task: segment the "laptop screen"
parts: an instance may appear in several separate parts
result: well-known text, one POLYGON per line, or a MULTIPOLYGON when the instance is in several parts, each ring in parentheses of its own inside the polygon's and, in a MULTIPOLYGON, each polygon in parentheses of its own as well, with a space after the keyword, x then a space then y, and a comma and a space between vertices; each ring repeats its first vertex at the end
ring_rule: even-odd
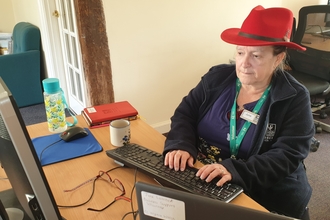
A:
POLYGON ((240 206, 205 197, 186 192, 181 191, 165 187, 148 184, 147 183, 137 182, 136 185, 136 191, 140 220, 151 220, 155 219, 174 220, 197 220, 204 219, 211 220, 215 219, 228 220, 240 220, 244 219, 263 220, 284 220, 295 219, 289 217, 247 208, 240 206))

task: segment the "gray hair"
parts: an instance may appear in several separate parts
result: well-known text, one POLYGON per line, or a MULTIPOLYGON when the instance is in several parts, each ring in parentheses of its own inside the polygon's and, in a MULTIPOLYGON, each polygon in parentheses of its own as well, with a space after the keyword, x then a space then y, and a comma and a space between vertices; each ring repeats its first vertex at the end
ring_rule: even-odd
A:
POLYGON ((275 69, 274 72, 276 73, 278 71, 284 71, 286 63, 287 52, 287 48, 286 46, 278 45, 274 45, 273 48, 274 48, 273 55, 276 56, 281 53, 285 53, 284 57, 283 59, 275 69))

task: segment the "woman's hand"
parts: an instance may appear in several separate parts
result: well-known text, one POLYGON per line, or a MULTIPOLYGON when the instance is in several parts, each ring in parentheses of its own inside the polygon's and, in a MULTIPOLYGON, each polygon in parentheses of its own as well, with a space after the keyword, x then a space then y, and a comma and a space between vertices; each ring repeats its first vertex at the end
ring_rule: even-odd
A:
POLYGON ((168 168, 173 169, 173 167, 175 171, 182 170, 180 171, 184 171, 186 167, 186 164, 188 164, 188 166, 193 167, 193 163, 194 161, 193 157, 186 151, 178 150, 174 150, 169 152, 165 155, 165 158, 164 165, 170 167, 168 168))
POLYGON ((232 180, 232 176, 223 165, 219 164, 208 164, 210 165, 206 165, 199 169, 197 173, 196 172, 196 176, 200 177, 201 179, 207 181, 205 182, 209 182, 211 181, 216 177, 220 177, 220 179, 217 183, 217 186, 221 186, 225 183, 232 180))

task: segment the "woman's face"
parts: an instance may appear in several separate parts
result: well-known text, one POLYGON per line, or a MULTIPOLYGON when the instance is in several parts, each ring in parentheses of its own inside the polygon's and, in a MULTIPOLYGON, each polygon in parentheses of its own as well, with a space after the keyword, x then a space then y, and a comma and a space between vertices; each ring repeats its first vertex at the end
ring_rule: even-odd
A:
POLYGON ((284 53, 275 56, 273 52, 274 52, 274 48, 271 46, 237 46, 235 59, 236 63, 236 68, 237 76, 240 80, 242 84, 256 86, 264 86, 269 84, 273 73, 276 67, 277 67, 284 57, 284 53))

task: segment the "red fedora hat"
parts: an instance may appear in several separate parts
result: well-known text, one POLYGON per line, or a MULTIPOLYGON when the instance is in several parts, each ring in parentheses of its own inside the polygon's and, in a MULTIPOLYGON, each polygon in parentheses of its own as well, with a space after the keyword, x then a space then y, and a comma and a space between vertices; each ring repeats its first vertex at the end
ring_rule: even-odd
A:
POLYGON ((233 28, 227 29, 221 33, 221 39, 228 43, 237 45, 248 46, 255 46, 278 45, 282 45, 287 47, 296 49, 301 50, 305 50, 307 49, 297 44, 290 41, 290 37, 292 29, 293 21, 293 15, 291 11, 285 8, 270 8, 266 9, 261 6, 256 6, 258 7, 253 8, 249 15, 244 21, 241 28, 233 28))

